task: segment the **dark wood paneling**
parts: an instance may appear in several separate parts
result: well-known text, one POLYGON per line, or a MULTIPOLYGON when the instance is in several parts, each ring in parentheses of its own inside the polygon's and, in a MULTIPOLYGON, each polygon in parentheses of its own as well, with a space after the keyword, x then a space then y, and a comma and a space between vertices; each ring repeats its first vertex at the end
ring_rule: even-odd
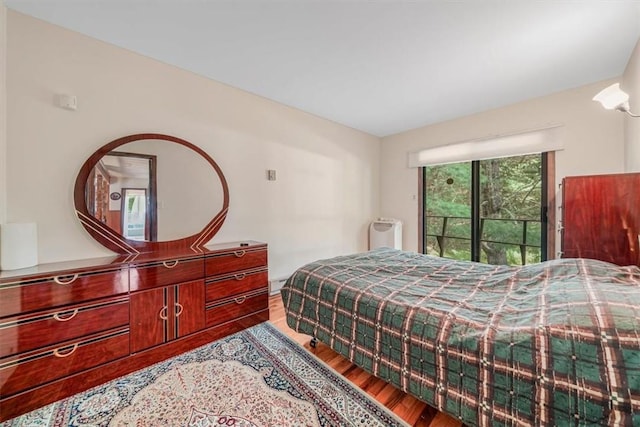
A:
POLYGON ((205 293, 204 280, 200 280, 192 282, 180 284, 175 287, 177 294, 177 302, 174 306, 174 315, 176 327, 176 337, 181 337, 198 331, 204 328, 205 324, 204 305, 205 307, 205 293))
POLYGON ((130 323, 131 351, 133 353, 164 343, 166 339, 168 312, 167 289, 161 288, 131 294, 130 299, 130 303, 131 319, 130 323))
POLYGON ((170 342, 162 346, 153 348, 81 373, 47 384, 41 387, 8 397, 3 393, 0 402, 0 421, 4 421, 38 408, 57 400, 65 398, 116 378, 214 341, 228 335, 268 320, 268 310, 266 310, 207 329, 170 342))
POLYGON ((116 270, 104 272, 73 274, 67 274, 33 282, 27 281, 19 281, 0 285, 0 317, 29 313, 34 311, 112 296, 128 292, 128 271, 126 266, 116 270))
POLYGON ((62 311, 50 310, 36 313, 32 315, 7 318, 0 322, 0 358, 15 354, 29 351, 42 347, 123 326, 129 326, 129 300, 126 296, 89 304, 66 306, 62 311))
POLYGON ((211 327, 232 319, 248 315, 255 312, 268 309, 268 293, 265 289, 262 293, 257 294, 243 295, 223 301, 223 302, 208 305, 206 312, 206 326, 211 327))
POLYGON ((252 268, 262 267, 267 265, 267 250, 249 250, 239 249, 230 253, 214 256, 209 256, 205 258, 206 267, 205 271, 207 276, 215 276, 232 272, 235 272, 252 268))
POLYGON ((563 216, 562 249, 564 258, 591 258, 622 265, 640 265, 640 245, 638 241, 640 233, 640 173, 628 174, 603 175, 568 177, 563 180, 563 216))
POLYGON ((119 210, 109 210, 108 213, 108 217, 107 222, 111 228, 113 228, 117 233, 122 234, 121 223, 122 225, 121 218, 121 211, 119 210))
POLYGON ((232 276, 228 276, 215 280, 207 282, 206 291, 206 301, 211 302, 258 289, 264 288, 268 288, 268 275, 266 271, 240 272, 236 273, 232 276))
POLYGON ((170 285, 202 278, 204 273, 204 262, 202 257, 186 259, 171 259, 161 262, 140 265, 136 264, 130 269, 130 289, 132 292, 141 290, 170 285))
POLYGON ((56 347, 9 358, 0 363, 0 395, 4 397, 74 373, 106 363, 129 354, 129 341, 128 328, 114 332, 85 338, 81 341, 63 343, 56 347))

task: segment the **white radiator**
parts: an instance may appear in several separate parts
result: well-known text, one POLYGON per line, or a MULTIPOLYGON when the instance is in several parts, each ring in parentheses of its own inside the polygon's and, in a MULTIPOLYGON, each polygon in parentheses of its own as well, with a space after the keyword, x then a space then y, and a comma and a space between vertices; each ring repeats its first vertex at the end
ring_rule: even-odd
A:
POLYGON ((270 295, 274 295, 278 294, 289 276, 285 276, 287 277, 275 278, 269 280, 269 293, 270 295))
POLYGON ((369 249, 374 249, 383 247, 387 247, 402 250, 402 222, 396 219, 380 218, 371 223, 369 229, 369 249))

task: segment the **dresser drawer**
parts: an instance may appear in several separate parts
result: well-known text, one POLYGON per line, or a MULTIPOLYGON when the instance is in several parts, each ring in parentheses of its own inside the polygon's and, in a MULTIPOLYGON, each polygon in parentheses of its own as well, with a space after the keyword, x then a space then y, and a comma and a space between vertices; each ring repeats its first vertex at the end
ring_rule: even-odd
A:
POLYGON ((242 295, 215 303, 207 306, 206 313, 206 327, 210 327, 263 310, 268 310, 268 292, 266 290, 242 295))
POLYGON ((129 285, 128 276, 128 270, 126 267, 115 270, 96 272, 87 272, 79 274, 68 274, 37 280, 0 284, 0 317, 32 312, 38 310, 46 309, 127 293, 129 285))
POLYGON ((212 256, 206 258, 206 276, 215 276, 227 273, 236 272, 248 269, 267 266, 267 251, 264 249, 260 250, 238 250, 220 255, 212 256))
POLYGON ((68 341, 58 346, 32 352, 0 362, 0 395, 5 397, 66 376, 124 357, 129 355, 129 337, 128 328, 122 328, 110 333, 93 335, 77 342, 68 341))
POLYGON ((63 307, 60 311, 52 310, 37 312, 29 316, 18 316, 0 321, 0 358, 52 345, 56 343, 75 339, 88 335, 128 325, 129 321, 129 300, 126 296, 114 299, 87 304, 63 307))
POLYGON ((130 270, 130 288, 132 292, 134 291, 147 289, 200 279, 204 277, 204 262, 201 256, 196 258, 168 260, 166 261, 132 266, 130 270))
POLYGON ((246 271, 237 273, 231 276, 227 276, 207 282, 206 287, 206 301, 211 302, 229 297, 233 295, 246 293, 253 290, 262 289, 268 290, 268 275, 266 271, 246 271))

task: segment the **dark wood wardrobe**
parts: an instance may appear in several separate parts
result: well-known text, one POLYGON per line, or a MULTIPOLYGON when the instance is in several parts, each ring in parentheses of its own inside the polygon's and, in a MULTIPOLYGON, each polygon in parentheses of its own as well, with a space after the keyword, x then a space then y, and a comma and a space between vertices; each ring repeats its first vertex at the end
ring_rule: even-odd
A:
POLYGON ((562 184, 563 203, 562 208, 562 258, 591 258, 622 265, 640 265, 640 173, 564 177, 562 184))

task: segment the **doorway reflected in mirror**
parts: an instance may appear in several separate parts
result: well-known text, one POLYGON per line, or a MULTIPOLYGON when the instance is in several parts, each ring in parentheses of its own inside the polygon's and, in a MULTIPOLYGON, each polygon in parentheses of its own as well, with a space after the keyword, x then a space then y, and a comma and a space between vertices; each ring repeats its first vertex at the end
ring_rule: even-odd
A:
POLYGON ((124 201, 121 205, 122 219, 122 233, 125 238, 132 240, 141 241, 150 240, 149 236, 148 227, 149 223, 148 218, 149 212, 146 201, 147 199, 145 188, 123 188, 124 201))
POLYGON ((98 220, 126 238, 137 241, 155 241, 157 237, 157 214, 156 171, 157 157, 153 155, 112 151, 100 159, 93 169, 87 182, 87 206, 90 214, 98 220))

